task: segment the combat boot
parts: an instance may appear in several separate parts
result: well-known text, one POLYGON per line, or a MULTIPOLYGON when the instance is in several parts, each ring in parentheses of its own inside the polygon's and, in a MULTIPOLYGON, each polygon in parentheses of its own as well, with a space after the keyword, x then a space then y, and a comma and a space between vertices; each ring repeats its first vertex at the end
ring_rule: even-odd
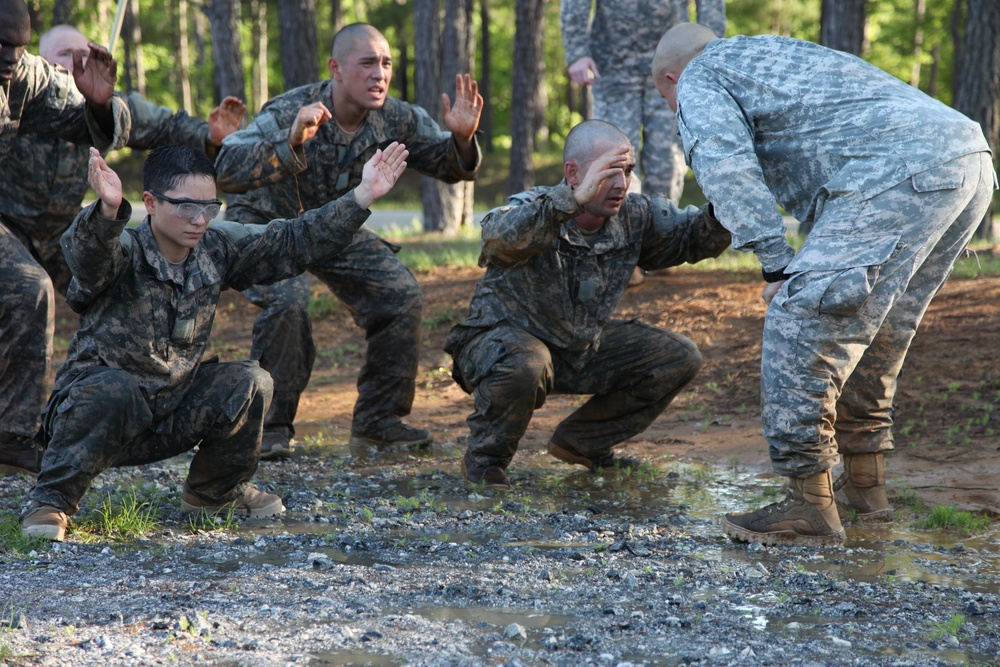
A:
POLYGON ((56 507, 33 503, 20 519, 22 526, 22 535, 29 538, 41 538, 54 541, 63 541, 68 524, 68 515, 56 507))
POLYGON ((885 481, 883 452, 843 455, 844 470, 834 484, 838 509, 842 521, 852 518, 864 522, 889 522, 894 519, 893 512, 888 500, 885 481))
POLYGON ((810 477, 791 479, 786 499, 751 512, 726 514, 722 522, 725 533, 736 540, 772 545, 787 544, 809 546, 840 545, 846 536, 837 511, 834 495, 831 471, 827 470, 810 477))

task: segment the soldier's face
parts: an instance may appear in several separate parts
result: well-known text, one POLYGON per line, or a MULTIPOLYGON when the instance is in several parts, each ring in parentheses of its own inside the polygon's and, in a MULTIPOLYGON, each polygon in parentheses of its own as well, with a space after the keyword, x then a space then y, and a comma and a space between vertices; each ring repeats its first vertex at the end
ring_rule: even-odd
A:
POLYGON ((74 30, 67 29, 56 33, 51 40, 46 40, 40 55, 52 64, 59 64, 71 72, 73 71, 73 59, 75 53, 79 53, 85 66, 89 52, 88 41, 85 36, 74 30))
POLYGON ((337 59, 331 58, 329 64, 332 77, 340 82, 349 99, 355 104, 364 109, 379 109, 384 105, 392 75, 392 58, 387 41, 383 38, 376 36, 365 38, 359 38, 344 58, 337 59))
MULTIPOLYGON (((177 205, 158 198, 148 191, 143 193, 143 198, 154 236, 161 252, 169 261, 177 262, 185 258, 190 250, 198 245, 208 225, 203 213, 193 220, 185 218, 177 214, 177 205)), ((172 199, 206 203, 216 200, 216 184, 212 178, 204 176, 187 176, 180 181, 177 187, 161 194, 172 199)))
POLYGON ((0 85, 12 80, 14 72, 17 67, 30 39, 30 24, 26 21, 20 21, 5 17, 0 20, 0 85))

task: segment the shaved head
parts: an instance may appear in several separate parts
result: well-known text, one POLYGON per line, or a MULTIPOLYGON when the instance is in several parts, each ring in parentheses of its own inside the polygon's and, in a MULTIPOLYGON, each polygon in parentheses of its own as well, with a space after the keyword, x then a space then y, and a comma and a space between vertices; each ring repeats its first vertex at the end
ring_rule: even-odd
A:
POLYGON ((22 0, 0 0, 0 17, 4 17, 0 20, 5 28, 17 29, 23 32, 30 32, 30 15, 26 3, 22 0))
POLYGON ((359 44, 368 44, 375 41, 388 43, 383 34, 372 25, 363 23, 354 23, 343 27, 334 37, 330 56, 338 60, 343 60, 352 53, 359 44))
POLYGON ((73 26, 62 24, 53 27, 41 36, 39 46, 39 54, 49 62, 55 64, 60 64, 71 72, 73 68, 73 52, 79 52, 84 56, 89 53, 88 44, 89 40, 73 26))
POLYGON ((690 61, 701 52, 708 43, 718 37, 711 29, 706 26, 696 23, 681 23, 668 30, 659 41, 651 67, 654 79, 658 79, 664 73, 671 72, 679 75, 690 61))
POLYGON ((581 166, 586 165, 616 144, 630 144, 627 136, 613 124, 600 120, 587 120, 573 127, 567 136, 564 147, 563 158, 564 162, 575 162, 581 166))

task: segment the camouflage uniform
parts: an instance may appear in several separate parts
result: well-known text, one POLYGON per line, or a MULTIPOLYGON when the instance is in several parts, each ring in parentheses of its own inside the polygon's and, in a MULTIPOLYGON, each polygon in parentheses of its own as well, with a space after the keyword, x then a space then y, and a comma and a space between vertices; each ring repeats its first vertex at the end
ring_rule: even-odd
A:
MULTIPOLYGON (((269 100, 249 127, 226 138, 216 163, 221 190, 242 194, 230 199, 226 218, 243 223, 258 223, 316 208, 346 193, 360 182, 363 165, 377 150, 397 140, 409 149, 408 166, 448 183, 474 179, 480 158, 472 171, 464 168, 450 133, 442 131, 424 110, 389 97, 381 109, 368 111, 364 124, 352 139, 333 120, 322 125, 314 137, 295 150, 288 145, 288 133, 300 108, 321 101, 334 113, 330 80, 297 88, 269 100)), ((423 297, 416 279, 394 254, 398 249, 367 230, 360 230, 346 251, 310 269, 349 309, 357 324, 367 331, 367 359, 358 379, 359 396, 354 411, 354 431, 388 425, 411 412, 419 352, 423 297)), ((308 309, 309 289, 304 277, 243 292, 253 303, 265 309, 254 325, 251 357, 272 373, 275 384, 274 402, 266 420, 265 430, 284 429, 290 438, 299 397, 308 383, 315 355, 308 309)))
POLYGON ((180 269, 171 266, 159 251, 148 219, 137 228, 123 230, 132 212, 125 201, 116 221, 101 217, 97 202, 81 212, 61 241, 74 276, 66 300, 83 317, 42 418, 48 445, 31 499, 35 505, 50 505, 72 515, 94 476, 111 466, 135 465, 168 458, 198 446, 187 482, 188 490, 210 504, 224 504, 239 497, 256 470, 264 414, 271 397, 272 385, 269 375, 254 361, 226 363, 203 359, 221 290, 289 278, 346 247, 368 215, 350 195, 294 220, 276 220, 265 228, 223 222, 210 227, 180 269))
POLYGON ((685 337, 638 321, 610 320, 635 267, 658 269, 720 255, 729 244, 729 235, 704 207, 679 209, 669 200, 629 194, 618 216, 609 219, 596 235, 584 235, 572 220, 583 212, 565 182, 555 187, 538 187, 509 199, 506 205, 490 212, 483 220, 483 249, 479 264, 488 268, 472 299, 469 318, 451 330, 444 347, 454 358, 453 376, 460 386, 475 397, 475 410, 467 419, 471 432, 469 454, 477 465, 508 467, 533 413, 550 393, 595 394, 556 428, 553 440, 594 458, 609 451, 612 446, 645 430, 698 371, 701 358, 695 345, 685 337))
MULTIPOLYGON (((51 356, 54 325, 54 298, 52 285, 34 252, 31 230, 21 227, 16 208, 5 195, 0 201, 0 281, 4 286, 0 298, 0 432, 34 437, 38 429, 39 410, 44 398, 45 373, 51 356)), ((130 114, 121 97, 116 95, 111 102, 115 123, 115 137, 107 138, 95 122, 71 75, 62 68, 52 66, 37 56, 24 53, 9 87, 0 86, 0 187, 5 193, 10 192, 16 179, 39 177, 34 156, 26 161, 16 147, 27 135, 36 134, 109 150, 122 146, 129 134, 130 114)))
MULTIPOLYGON (((689 21, 688 0, 562 0, 560 20, 567 66, 584 56, 595 60, 600 76, 593 81, 593 117, 611 123, 623 131, 638 153, 643 192, 680 200, 687 170, 677 134, 676 120, 665 100, 660 97, 652 83, 650 63, 658 42, 664 33, 677 24, 689 21)), ((697 19, 720 36, 726 35, 725 0, 696 0, 697 19)))
POLYGON ((762 358, 762 403, 764 432, 776 471, 802 479, 826 471, 838 462, 838 451, 850 455, 882 452, 893 448, 891 408, 897 377, 911 340, 931 298, 940 287, 983 216, 996 183, 987 144, 977 123, 856 57, 797 40, 764 35, 712 41, 685 69, 677 86, 678 121, 688 159, 720 220, 732 231, 734 247, 755 252, 768 280, 787 279, 766 312, 762 358), (814 229, 797 255, 786 241, 778 204, 798 219, 814 223, 814 229))

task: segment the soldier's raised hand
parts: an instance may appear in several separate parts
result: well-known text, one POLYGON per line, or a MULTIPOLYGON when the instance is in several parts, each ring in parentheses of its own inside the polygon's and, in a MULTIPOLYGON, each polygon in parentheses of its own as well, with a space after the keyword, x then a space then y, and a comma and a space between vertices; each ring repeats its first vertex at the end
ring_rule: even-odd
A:
POLYGON ((600 77, 595 61, 589 57, 581 57, 572 63, 568 69, 568 73, 572 81, 581 85, 592 85, 593 80, 600 77))
POLYGON ((123 198, 121 181, 119 177, 106 163, 97 149, 91 146, 88 167, 88 183, 100 200, 100 214, 106 218, 115 220, 123 198))
POLYGON ((222 103, 211 111, 208 118, 209 134, 209 141, 216 146, 221 146, 224 139, 231 134, 239 129, 246 109, 245 102, 233 96, 227 96, 222 103))
POLYGON ((574 197, 579 205, 583 206, 593 201, 598 195, 605 180, 617 178, 621 178, 623 190, 627 188, 630 171, 626 175, 626 168, 630 169, 635 164, 631 158, 632 150, 631 145, 626 144, 610 149, 591 162, 578 185, 574 186, 574 197))
POLYGON ((456 78, 456 92, 454 106, 446 94, 442 94, 443 112, 443 118, 446 127, 461 144, 468 144, 472 141, 480 120, 484 102, 478 91, 478 83, 468 74, 458 74, 456 78))
POLYGON ((293 148, 301 145, 315 136, 320 126, 329 121, 333 117, 328 108, 320 101, 301 108, 298 113, 289 132, 288 142, 293 148))
POLYGON ((90 51, 85 63, 83 54, 79 52, 73 52, 73 74, 77 88, 87 101, 96 107, 105 108, 109 106, 114 90, 117 74, 117 62, 105 47, 92 43, 87 43, 90 51))
POLYGON ((359 206, 366 208, 390 191, 406 167, 406 159, 408 155, 405 145, 394 142, 387 147, 377 151, 373 157, 366 162, 363 168, 362 181, 354 190, 356 200, 359 206))

